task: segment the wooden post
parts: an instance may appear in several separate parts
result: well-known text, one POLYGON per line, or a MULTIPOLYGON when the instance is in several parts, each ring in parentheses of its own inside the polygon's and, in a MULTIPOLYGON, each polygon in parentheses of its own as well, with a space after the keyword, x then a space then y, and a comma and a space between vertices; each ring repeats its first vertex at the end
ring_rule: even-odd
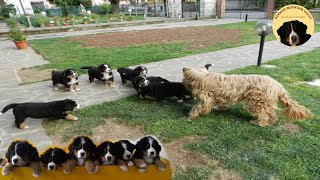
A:
POLYGON ((267 16, 266 17, 267 19, 271 19, 272 21, 273 17, 273 12, 275 5, 275 1, 273 0, 268 0, 267 9, 267 16))
POLYGON ((227 0, 217 0, 217 17, 220 18, 224 18, 225 12, 225 1, 227 0))

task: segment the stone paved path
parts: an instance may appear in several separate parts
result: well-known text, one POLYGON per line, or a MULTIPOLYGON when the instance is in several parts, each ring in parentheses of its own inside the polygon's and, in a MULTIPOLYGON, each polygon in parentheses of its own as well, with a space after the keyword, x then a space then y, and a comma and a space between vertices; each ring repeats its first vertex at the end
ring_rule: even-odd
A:
MULTIPOLYGON (((127 96, 137 93, 130 87, 121 85, 119 75, 115 71, 115 82, 116 86, 113 88, 105 86, 101 84, 90 85, 85 74, 80 77, 80 83, 81 91, 74 93, 66 92, 62 89, 59 91, 53 91, 52 86, 50 81, 43 82, 22 86, 18 86, 19 82, 15 74, 15 69, 48 63, 40 56, 35 54, 32 49, 17 51, 13 43, 6 41, 0 41, 0 109, 7 104, 14 102, 37 101, 49 101, 68 98, 73 99, 84 106, 96 104, 121 98, 127 96)), ((144 64, 149 70, 149 75, 158 75, 173 81, 181 81, 182 77, 182 68, 187 66, 192 67, 202 67, 205 63, 210 63, 214 64, 212 70, 219 72, 227 71, 233 69, 250 65, 256 65, 259 44, 254 44, 240 47, 227 49, 214 52, 195 55, 152 63, 144 64)), ((52 142, 44 132, 39 120, 29 120, 30 129, 26 130, 21 130, 14 127, 12 111, 10 109, 7 113, 0 116, 0 137, 1 141, 0 148, 0 158, 4 155, 5 148, 14 138, 27 138, 33 142, 40 150, 52 142)), ((315 33, 307 44, 300 47, 294 48, 287 47, 281 44, 276 41, 266 42, 264 51, 263 62, 295 54, 312 50, 316 47, 320 47, 320 33, 315 33)))

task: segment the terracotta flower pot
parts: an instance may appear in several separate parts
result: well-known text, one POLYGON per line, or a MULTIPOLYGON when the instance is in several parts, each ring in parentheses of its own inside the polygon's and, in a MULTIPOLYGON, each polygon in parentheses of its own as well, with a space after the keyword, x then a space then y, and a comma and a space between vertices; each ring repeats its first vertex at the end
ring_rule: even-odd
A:
POLYGON ((27 49, 28 47, 27 41, 14 41, 15 44, 18 49, 27 49))
POLYGON ((55 24, 50 24, 52 23, 48 24, 49 27, 53 27, 54 25, 55 24))
POLYGON ((63 26, 69 26, 69 23, 64 23, 63 26))
POLYGON ((89 23, 85 21, 84 23, 83 21, 83 24, 87 24, 89 23))

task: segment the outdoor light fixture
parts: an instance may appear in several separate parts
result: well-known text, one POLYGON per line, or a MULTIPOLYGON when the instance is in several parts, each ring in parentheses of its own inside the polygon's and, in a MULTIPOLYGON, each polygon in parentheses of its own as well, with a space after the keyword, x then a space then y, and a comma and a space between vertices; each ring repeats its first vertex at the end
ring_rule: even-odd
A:
POLYGON ((46 16, 46 12, 42 11, 41 14, 41 15, 45 17, 46 16))
POLYGON ((272 21, 270 20, 265 19, 258 21, 254 27, 254 30, 257 35, 261 36, 259 52, 257 66, 261 66, 261 60, 264 46, 265 36, 266 36, 272 32, 272 21))

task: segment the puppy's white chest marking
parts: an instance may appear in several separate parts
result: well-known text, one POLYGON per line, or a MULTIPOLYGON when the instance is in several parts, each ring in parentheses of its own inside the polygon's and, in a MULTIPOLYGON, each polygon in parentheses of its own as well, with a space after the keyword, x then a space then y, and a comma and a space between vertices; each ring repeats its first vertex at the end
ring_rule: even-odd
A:
POLYGON ((78 83, 78 79, 77 81, 76 78, 72 78, 70 82, 66 84, 70 85, 78 83))
POLYGON ((103 75, 102 79, 105 80, 107 80, 111 78, 112 77, 114 76, 110 75, 108 74, 110 73, 102 73, 103 75))
POLYGON ((150 165, 150 164, 154 164, 154 158, 149 156, 143 156, 143 157, 146 162, 146 163, 150 165))
POLYGON ((77 164, 79 166, 83 166, 85 162, 85 160, 83 159, 78 159, 77 164))

